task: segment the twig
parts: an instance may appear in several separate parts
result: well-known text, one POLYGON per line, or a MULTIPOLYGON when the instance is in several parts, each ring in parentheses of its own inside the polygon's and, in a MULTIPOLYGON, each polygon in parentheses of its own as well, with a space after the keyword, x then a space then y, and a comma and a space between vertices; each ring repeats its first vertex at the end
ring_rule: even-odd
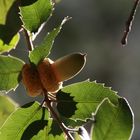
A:
POLYGON ((138 5, 140 1, 140 0, 136 0, 134 4, 129 17, 127 21, 126 22, 124 34, 122 38, 121 42, 123 46, 127 45, 127 41, 129 33, 130 33, 133 21, 138 7, 138 5))
POLYGON ((51 105, 51 101, 49 100, 47 91, 44 89, 43 88, 45 98, 44 102, 45 100, 46 104, 50 111, 53 117, 54 117, 61 128, 66 135, 69 140, 75 140, 73 138, 69 132, 66 128, 62 121, 60 119, 57 114, 54 110, 51 105))
POLYGON ((23 27, 23 31, 26 39, 28 50, 31 51, 33 50, 33 45, 30 37, 26 29, 24 28, 23 27))

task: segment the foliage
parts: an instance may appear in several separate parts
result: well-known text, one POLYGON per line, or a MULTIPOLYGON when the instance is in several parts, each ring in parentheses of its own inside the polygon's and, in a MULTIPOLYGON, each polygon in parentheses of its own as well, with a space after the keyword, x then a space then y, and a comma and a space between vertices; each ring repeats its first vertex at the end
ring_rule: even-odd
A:
POLYGON ((17 58, 10 56, 8 56, 0 55, 0 90, 3 91, 8 91, 12 89, 15 89, 18 84, 20 79, 19 80, 19 75, 24 63, 24 62, 17 58))
POLYGON ((36 65, 42 60, 49 55, 54 41, 56 37, 59 33, 61 29, 63 24, 70 18, 66 17, 58 27, 53 29, 53 31, 52 31, 46 35, 44 39, 41 43, 41 44, 36 47, 33 51, 31 51, 29 55, 30 61, 36 65))
POLYGON ((52 4, 51 0, 35 0, 33 3, 32 1, 28 2, 23 0, 21 2, 20 12, 22 21, 25 28, 31 32, 37 32, 37 31, 41 24, 48 20, 48 19, 51 15, 53 8, 53 2, 52 4))
POLYGON ((0 96, 0 126, 2 126, 2 125, 8 117, 14 110, 15 112, 15 110, 17 106, 11 99, 6 96, 0 96))
POLYGON ((20 29, 21 28, 21 24, 22 24, 18 14, 19 12, 19 1, 15 0, 1 0, 0 3, 1 8, 0 21, 0 53, 8 51, 13 48, 15 47, 19 39, 17 36, 18 36, 17 33, 20 29), (8 47, 8 50, 7 49, 8 47))
MULTIPOLYGON (((42 87, 44 98, 43 104, 36 102, 31 102, 23 106, 19 107, 14 111, 15 105, 12 103, 6 100, 1 96, 0 112, 1 118, 0 139, 7 140, 23 140, 27 139, 36 140, 44 140, 48 139, 53 140, 57 139, 62 140, 66 139, 66 135, 69 139, 73 139, 70 132, 75 133, 74 137, 76 140, 80 140, 82 135, 85 139, 85 134, 81 126, 84 126, 87 122, 91 122, 92 125, 91 130, 91 135, 90 139, 99 140, 107 139, 108 140, 130 140, 133 129, 133 113, 126 99, 122 98, 114 91, 110 88, 106 87, 101 83, 86 81, 76 83, 63 87, 56 93, 49 93, 42 87), (6 110, 1 110, 5 104, 6 110), (2 122, 9 116, 7 120, 4 123, 2 122)), ((39 28, 47 22, 52 15, 54 5, 51 0, 34 0, 30 1, 26 0, 21 0, 21 3, 14 1, 0 1, 2 14, 0 16, 0 53, 8 52, 12 49, 15 48, 19 40, 19 34, 18 36, 19 29, 23 28, 28 44, 32 44, 32 37, 34 34, 39 32, 39 28), (20 8, 20 16, 18 13, 20 8), (13 26, 13 20, 15 21, 13 26), (13 19, 11 18, 15 15, 13 19)), ((0 91, 6 93, 13 89, 15 90, 21 80, 22 80, 21 73, 25 62, 15 57, 7 55, 0 55, 0 91)), ((48 57, 51 51, 55 39, 59 33, 63 25, 69 18, 65 17, 61 24, 48 33, 40 44, 32 49, 29 46, 29 55, 28 57, 30 62, 31 68, 37 71, 38 64, 48 57)), ((46 73, 52 65, 53 70, 51 71, 54 75, 54 82, 64 82, 62 81, 56 81, 59 79, 55 72, 55 69, 51 63, 46 68, 46 73)), ((32 73, 31 79, 35 76, 32 73)))
POLYGON ((110 101, 106 98, 99 107, 96 113, 96 122, 93 127, 93 130, 92 139, 97 140, 104 140, 102 139, 112 140, 112 137, 114 140, 129 139, 131 135, 131 130, 133 126, 132 122, 131 124, 129 123, 133 121, 133 116, 130 114, 132 113, 130 108, 128 108, 128 104, 126 100, 122 98, 119 98, 118 101, 118 105, 116 106, 110 103, 110 101))

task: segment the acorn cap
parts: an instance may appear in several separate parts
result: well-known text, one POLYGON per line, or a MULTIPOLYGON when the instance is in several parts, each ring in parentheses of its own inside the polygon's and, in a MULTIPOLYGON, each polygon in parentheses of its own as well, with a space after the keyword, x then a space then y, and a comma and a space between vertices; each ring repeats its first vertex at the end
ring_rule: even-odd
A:
POLYGON ((65 81, 72 78, 78 74, 82 69, 84 66, 86 62, 86 54, 78 53, 72 53, 74 54, 67 55, 61 58, 60 58, 50 65, 52 65, 52 68, 58 81, 60 82, 61 81, 65 81))

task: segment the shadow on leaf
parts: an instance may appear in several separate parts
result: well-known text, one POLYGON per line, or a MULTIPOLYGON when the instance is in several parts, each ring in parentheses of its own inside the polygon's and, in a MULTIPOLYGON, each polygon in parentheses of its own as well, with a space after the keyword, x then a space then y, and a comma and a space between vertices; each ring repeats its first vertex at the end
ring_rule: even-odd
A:
POLYGON ((46 120, 44 120, 45 112, 45 108, 42 108, 42 116, 41 120, 38 120, 31 123, 26 129, 23 134, 21 138, 21 140, 30 140, 33 136, 38 134, 39 131, 44 129, 44 128, 48 123, 48 121, 46 120))
POLYGON ((32 106, 35 102, 31 102, 29 103, 28 103, 22 106, 22 108, 27 108, 32 106))
POLYGON ((38 0, 21 0, 21 6, 27 6, 31 5, 37 1, 38 0))
POLYGON ((59 113, 64 116, 69 118, 73 115, 74 115, 76 110, 77 110, 76 104, 78 103, 74 101, 72 96, 70 96, 70 93, 66 93, 61 91, 59 91, 57 95, 57 102, 58 100, 57 108, 59 113))
POLYGON ((21 28, 21 24, 22 24, 20 19, 19 17, 19 13, 18 15, 19 11, 19 1, 17 1, 19 0, 15 1, 9 10, 7 14, 6 20, 6 24, 5 25, 1 25, 0 23, 0 39, 2 39, 4 43, 5 44, 9 44, 9 43, 13 37, 19 30, 21 28))
POLYGON ((50 134, 52 134, 55 138, 55 136, 60 135, 63 133, 61 129, 60 128, 60 127, 56 121, 54 119, 51 126, 51 129, 49 133, 50 134))

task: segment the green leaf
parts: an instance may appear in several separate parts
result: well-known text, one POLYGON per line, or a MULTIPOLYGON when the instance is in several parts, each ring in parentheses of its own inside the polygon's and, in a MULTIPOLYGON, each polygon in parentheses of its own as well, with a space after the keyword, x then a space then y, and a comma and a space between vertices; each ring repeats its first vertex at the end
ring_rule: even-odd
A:
POLYGON ((113 105, 109 100, 110 99, 105 99, 101 105, 99 107, 96 113, 95 118, 95 124, 93 124, 92 137, 93 140, 126 140, 130 139, 133 129, 133 114, 131 110, 129 105, 125 99, 121 98, 117 101, 119 101, 119 104, 116 106, 113 105))
POLYGON ((1 11, 0 18, 0 24, 4 24, 3 25, 6 23, 6 18, 8 11, 14 2, 16 0, 0 0, 1 11))
POLYGON ((21 108, 18 109, 11 115, 10 116, 1 128, 0 131, 0 139, 3 140, 43 140, 49 139, 52 140, 57 140, 57 138, 64 140, 64 137, 61 136, 64 135, 61 130, 56 124, 56 122, 51 119, 48 110, 45 108, 40 106, 40 104, 36 102, 32 102, 25 105, 21 108))
POLYGON ((15 140, 13 139, 20 140, 29 139, 33 137, 36 134, 42 129, 44 129, 45 125, 49 125, 47 119, 48 121, 48 115, 49 115, 47 111, 40 107, 38 103, 31 103, 26 105, 21 108, 17 109, 7 120, 3 126, 1 127, 0 132, 0 139, 7 140, 15 140))
POLYGON ((57 125, 59 124, 53 120, 52 124, 49 129, 51 130, 49 132, 47 128, 49 127, 47 126, 36 135, 30 140, 65 140, 64 135, 65 134, 61 132, 63 131, 59 128, 61 127, 57 125))
MULTIPOLYGON (((21 21, 19 17, 19 7, 18 9, 19 5, 19 1, 17 0, 0 0, 0 8, 1 12, 0 17, 0 42, 4 42, 2 43, 0 43, 0 47, 4 46, 5 44, 9 45, 9 41, 10 43, 12 39, 13 41, 13 38, 17 33, 21 27, 21 21)), ((14 46, 16 45, 18 40, 16 41, 14 46)), ((12 44, 14 43, 12 40, 12 44)))
POLYGON ((44 129, 39 131, 39 133, 31 138, 31 140, 46 140, 47 128, 46 126, 44 129))
POLYGON ((12 89, 15 89, 19 82, 19 76, 23 66, 24 62, 17 58, 10 56, 6 56, 0 55, 0 91, 5 91, 3 92, 7 91, 7 92, 12 89))
POLYGON ((12 49, 14 49, 19 41, 20 37, 19 34, 16 34, 12 39, 9 44, 5 44, 0 38, 0 54, 6 52, 8 52, 12 49))
POLYGON ((64 87, 62 90, 57 93, 57 98, 58 102, 57 107, 58 110, 61 115, 67 118, 74 119, 78 120, 76 119, 84 120, 92 117, 92 113, 96 110, 98 106, 104 98, 108 97, 114 105, 118 103, 118 95, 113 91, 109 88, 105 87, 104 86, 103 84, 99 84, 95 82, 83 81, 85 82, 81 82, 64 87))
POLYGON ((52 14, 53 9, 53 5, 54 5, 51 0, 32 0, 34 1, 21 0, 21 5, 20 10, 21 18, 25 28, 31 32, 35 32, 34 33, 38 31, 38 29, 41 25, 43 23, 49 19, 49 18, 52 14))
POLYGON ((6 96, 0 96, 0 128, 4 122, 10 114, 14 111, 15 111, 17 105, 8 97, 6 96))
POLYGON ((32 51, 30 52, 29 57, 31 62, 37 65, 39 62, 40 61, 42 60, 49 55, 53 44, 56 37, 59 33, 61 29, 63 24, 68 20, 71 18, 67 17, 62 21, 62 22, 60 26, 59 26, 49 33, 47 35, 44 39, 43 42, 32 51))

